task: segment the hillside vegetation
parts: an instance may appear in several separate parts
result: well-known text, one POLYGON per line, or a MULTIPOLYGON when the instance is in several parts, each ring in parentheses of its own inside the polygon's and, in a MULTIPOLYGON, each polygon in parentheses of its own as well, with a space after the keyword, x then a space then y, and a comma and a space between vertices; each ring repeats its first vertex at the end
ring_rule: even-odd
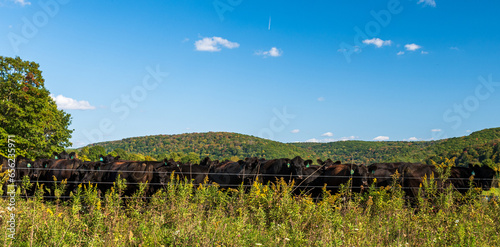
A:
POLYGON ((98 153, 113 153, 132 159, 162 159, 166 157, 180 158, 184 157, 188 160, 195 162, 202 157, 208 156, 213 159, 223 160, 228 159, 235 160, 247 157, 260 157, 268 159, 288 157, 289 158, 299 155, 304 158, 316 160, 318 158, 324 159, 329 158, 346 162, 364 163, 387 162, 401 161, 406 162, 424 162, 431 163, 431 160, 440 163, 440 158, 449 157, 457 157, 457 164, 463 164, 467 162, 480 163, 487 159, 491 159, 493 163, 500 163, 498 155, 494 156, 499 149, 494 147, 500 138, 500 128, 493 128, 472 133, 468 136, 452 138, 442 140, 409 142, 399 141, 376 142, 368 141, 343 141, 327 143, 282 143, 242 134, 223 132, 196 133, 172 135, 161 135, 127 138, 122 140, 97 143, 79 150, 80 154, 87 156, 92 160, 98 157, 98 153), (464 156, 466 158, 458 158, 470 149, 476 150, 464 156), (478 152, 476 149, 489 150, 478 152))

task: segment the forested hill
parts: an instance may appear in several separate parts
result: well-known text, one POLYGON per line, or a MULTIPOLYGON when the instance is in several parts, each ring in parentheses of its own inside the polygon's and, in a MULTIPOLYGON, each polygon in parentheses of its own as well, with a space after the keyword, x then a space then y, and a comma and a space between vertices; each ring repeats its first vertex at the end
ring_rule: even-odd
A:
MULTIPOLYGON (((500 128, 492 128, 474 132, 467 136, 446 139, 434 141, 426 141, 404 142, 391 141, 381 142, 353 141, 322 143, 297 143, 292 145, 297 146, 316 153, 316 156, 323 158, 329 157, 335 160, 348 161, 352 159, 359 163, 389 162, 393 161, 410 162, 429 162, 429 157, 459 157, 461 153, 469 148, 485 145, 492 145, 500 140, 500 128)), ((457 159, 458 164, 464 164, 457 159)), ((436 161, 440 159, 432 158, 436 161)))
POLYGON ((106 152, 112 151, 118 148, 130 153, 137 153, 150 156, 156 159, 163 158, 172 153, 187 154, 194 153, 200 157, 210 156, 213 159, 223 159, 251 157, 263 157, 268 159, 299 156, 311 158, 313 154, 299 147, 284 143, 264 139, 242 134, 222 132, 209 132, 207 133, 196 133, 172 135, 159 135, 129 138, 118 141, 105 142, 96 144, 105 148, 106 152))
MULTIPOLYGON (((375 142, 369 141, 343 141, 327 143, 282 143, 242 134, 221 132, 196 133, 172 135, 159 135, 129 138, 117 141, 104 142, 91 145, 103 147, 103 152, 108 153, 114 151, 119 154, 139 154, 139 157, 149 156, 154 159, 160 159, 173 156, 185 156, 189 154, 192 160, 207 156, 213 159, 234 159, 249 157, 263 157, 269 159, 287 157, 292 158, 299 155, 304 158, 316 160, 317 158, 339 160, 346 162, 352 161, 367 164, 377 162, 404 161, 411 162, 429 162, 431 156, 435 161, 440 160, 434 157, 458 157, 468 148, 484 145, 492 145, 500 140, 500 128, 494 128, 475 132, 467 136, 435 141, 404 142, 400 141, 375 142)), ((90 146, 80 150, 87 155, 90 146)))

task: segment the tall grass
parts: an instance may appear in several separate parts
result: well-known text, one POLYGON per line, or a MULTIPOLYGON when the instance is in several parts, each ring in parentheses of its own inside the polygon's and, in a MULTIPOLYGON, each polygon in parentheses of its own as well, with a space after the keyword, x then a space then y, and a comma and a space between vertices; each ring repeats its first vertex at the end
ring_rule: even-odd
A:
MULTIPOLYGON (((8 203, 7 199, 0 200, 1 223, 4 234, 0 234, 0 243, 5 246, 408 246, 491 246, 500 245, 500 206, 497 200, 486 201, 480 197, 480 191, 472 190, 464 197, 450 189, 437 191, 433 180, 429 179, 421 188, 423 197, 419 197, 410 206, 398 184, 382 188, 370 187, 365 194, 352 194, 348 186, 344 186, 340 193, 332 195, 325 190, 321 200, 315 201, 308 195, 294 196, 292 192, 293 185, 280 181, 274 184, 263 185, 257 181, 249 188, 220 189, 217 184, 204 184, 196 188, 188 181, 174 181, 150 198, 144 198, 147 185, 143 185, 131 198, 122 198, 127 185, 119 178, 110 191, 101 194, 93 184, 80 185, 75 191, 71 191, 69 200, 46 200, 41 196, 47 189, 36 185, 36 197, 25 199, 22 193, 27 189, 19 186, 16 201, 16 215, 17 231, 14 240, 7 238, 6 223, 9 213, 6 209, 8 203)), ((56 195, 64 194, 64 185, 50 189, 56 195)))

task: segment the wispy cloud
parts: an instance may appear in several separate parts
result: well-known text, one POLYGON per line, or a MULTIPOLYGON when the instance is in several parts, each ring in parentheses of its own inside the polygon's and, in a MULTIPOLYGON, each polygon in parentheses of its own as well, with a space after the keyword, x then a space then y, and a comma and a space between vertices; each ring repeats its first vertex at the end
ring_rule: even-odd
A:
POLYGON ((451 50, 458 50, 456 51, 461 50, 457 47, 450 47, 451 50))
POLYGON ((435 0, 419 0, 418 3, 418 4, 422 4, 423 2, 424 6, 429 6, 436 7, 436 3, 435 0))
POLYGON ((321 102, 326 100, 325 99, 324 97, 320 97, 316 99, 321 102))
POLYGON ((96 109, 96 107, 91 105, 88 101, 83 100, 79 101, 76 100, 71 98, 65 97, 62 95, 55 96, 55 97, 51 95, 51 96, 56 103, 58 107, 59 108, 65 110, 92 110, 96 109))
POLYGON ((410 44, 406 44, 404 47, 407 49, 405 50, 411 51, 415 51, 421 48, 422 48, 422 47, 414 43, 410 44))
POLYGON ((347 137, 342 137, 337 140, 342 141, 353 140, 359 138, 358 136, 351 136, 347 137))
POLYGON ((268 51, 258 51, 254 53, 257 55, 263 56, 265 57, 269 56, 274 57, 278 57, 282 55, 283 53, 282 51, 275 47, 273 47, 268 51))
MULTIPOLYGON (((354 46, 353 52, 357 53, 361 52, 361 48, 358 46, 354 46)), ((347 52, 347 49, 343 48, 339 49, 338 48, 337 52, 343 53, 347 52)))
POLYGON ((443 130, 441 129, 432 129, 431 132, 440 132, 443 130))
POLYGON ((425 54, 423 55, 428 54, 430 53, 426 51, 421 51, 421 54, 425 54))
POLYGON ((399 51, 397 54, 398 56, 403 55, 406 53, 403 51, 399 51))
POLYGON ((31 5, 31 2, 24 0, 10 0, 13 1, 15 3, 20 5, 24 7, 24 6, 29 5, 31 5))
MULTIPOLYGON (((348 137, 342 137, 338 139, 332 138, 324 138, 322 139, 312 138, 305 141, 306 142, 324 143, 331 142, 343 141, 354 140, 360 137, 354 136, 350 136, 348 137)), ((324 134, 321 136, 332 137, 329 135, 324 135, 332 132, 328 132, 324 134)), ((333 137, 333 134, 332 135, 333 137)))
POLYGON ((383 46, 388 46, 392 44, 392 41, 390 40, 385 40, 385 41, 379 38, 371 38, 373 39, 368 39, 361 41, 365 44, 370 45, 370 44, 374 45, 379 48, 383 46))
POLYGON ((389 139, 389 137, 387 136, 380 136, 376 137, 372 140, 377 141, 388 141, 389 139))
POLYGON ((295 134, 300 132, 300 130, 299 129, 295 129, 290 132, 295 134))
POLYGON ((202 39, 195 42, 195 46, 197 51, 203 51, 216 52, 221 51, 221 47, 224 47, 229 49, 238 48, 239 44, 235 42, 227 41, 229 40, 219 37, 214 37, 216 36, 212 37, 206 37, 202 39))
POLYGON ((408 139, 403 140, 405 141, 418 141, 419 139, 415 137, 411 137, 408 139))
POLYGON ((321 135, 322 136, 333 137, 333 133, 331 132, 327 132, 321 135))

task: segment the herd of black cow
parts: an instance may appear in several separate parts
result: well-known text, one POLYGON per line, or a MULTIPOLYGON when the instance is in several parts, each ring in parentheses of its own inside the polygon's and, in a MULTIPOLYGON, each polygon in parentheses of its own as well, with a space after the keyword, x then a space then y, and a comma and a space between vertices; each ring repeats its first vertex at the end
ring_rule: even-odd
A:
MULTIPOLYGON (((325 161, 317 160, 318 165, 313 165, 313 160, 305 160, 300 157, 267 160, 260 158, 248 158, 236 162, 212 160, 207 157, 198 164, 183 164, 173 160, 153 161, 126 161, 110 155, 100 157, 100 162, 92 162, 79 160, 74 153, 54 153, 52 159, 38 159, 34 161, 20 156, 15 158, 15 178, 18 183, 26 176, 32 181, 51 186, 56 181, 67 180, 67 191, 73 191, 79 183, 94 183, 103 192, 111 188, 119 175, 127 181, 127 190, 123 193, 130 196, 141 183, 149 183, 147 194, 150 195, 170 182, 172 172, 183 180, 192 181, 194 185, 202 184, 208 176, 209 183, 214 182, 225 188, 251 185, 258 178, 264 184, 283 178, 287 182, 294 180, 295 192, 300 193, 309 193, 315 196, 321 195, 324 186, 334 193, 338 191, 341 185, 351 180, 351 188, 353 192, 362 192, 374 183, 378 186, 389 186, 393 181, 394 174, 399 173, 397 181, 409 197, 415 197, 425 176, 439 178, 438 171, 435 166, 415 163, 377 163, 369 165, 343 164, 339 161, 335 162, 329 159, 325 161)), ((446 186, 450 184, 459 192, 464 193, 472 186, 487 190, 491 188, 493 180, 496 174, 492 168, 485 166, 471 166, 469 167, 454 167, 448 168, 449 176, 446 186)), ((2 172, 8 172, 14 161, 0 155, 2 164, 2 172)))

